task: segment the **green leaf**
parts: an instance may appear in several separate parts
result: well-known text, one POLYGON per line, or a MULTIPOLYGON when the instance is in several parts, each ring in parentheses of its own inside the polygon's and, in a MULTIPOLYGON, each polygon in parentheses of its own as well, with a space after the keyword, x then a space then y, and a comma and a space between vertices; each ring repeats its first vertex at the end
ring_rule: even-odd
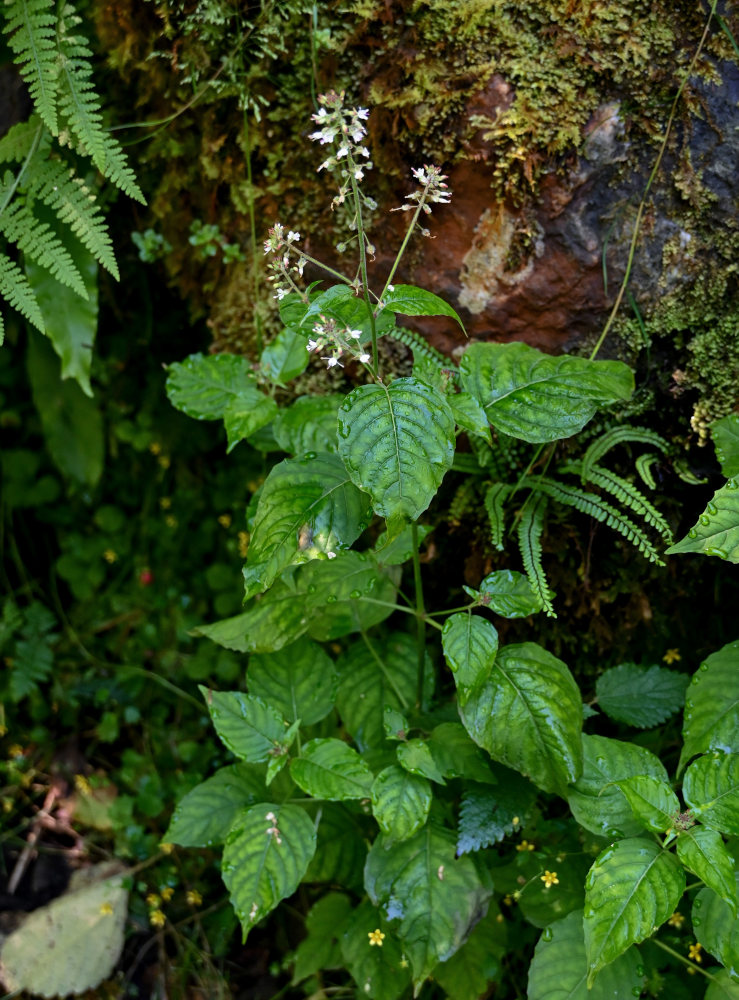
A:
POLYGON ((283 582, 278 582, 261 598, 252 602, 248 610, 241 614, 207 625, 200 626, 192 630, 192 634, 206 637, 230 650, 256 653, 276 651, 300 638, 306 631, 309 625, 308 611, 306 605, 306 595, 298 593, 283 582))
POLYGON ((672 829, 676 817, 680 811, 680 803, 672 788, 662 779, 651 776, 642 775, 621 779, 616 783, 628 802, 633 815, 643 828, 658 833, 666 833, 672 829))
POLYGON ((351 633, 368 629, 386 619, 393 611, 399 574, 393 570, 381 571, 364 552, 340 552, 337 557, 327 561, 315 560, 300 569, 296 577, 304 606, 308 609, 308 635, 319 641, 331 641, 351 633))
POLYGON ((735 920, 737 916, 738 901, 734 865, 734 859, 729 853, 720 834, 715 831, 698 826, 680 832, 677 841, 677 854, 680 861, 697 876, 727 904, 735 920))
POLYGON ((428 780, 423 777, 412 774, 401 767, 393 765, 381 771, 375 779, 371 789, 372 811, 382 831, 393 841, 402 841, 412 836, 426 823, 432 799, 431 787, 428 780))
POLYGON ((354 484, 371 495, 374 512, 389 519, 390 535, 396 534, 404 522, 416 520, 428 507, 453 459, 455 440, 453 418, 447 402, 442 394, 415 378, 400 378, 388 385, 369 384, 358 387, 348 395, 339 412, 339 452, 354 484))
POLYGON ((400 744, 397 749, 396 754, 398 761, 405 770, 412 774, 420 775, 430 780, 441 784, 445 784, 444 776, 439 770, 434 759, 430 745, 426 740, 418 739, 412 739, 400 744))
POLYGON ((588 858, 579 852, 567 855, 562 860, 555 854, 539 858, 527 852, 521 858, 521 868, 517 870, 520 877, 525 877, 528 883, 519 900, 521 914, 527 922, 538 928, 543 928, 554 924, 571 912, 582 908, 584 901, 584 883, 588 868, 588 858), (547 885, 542 876, 547 870, 560 880, 557 884, 547 885))
POLYGON ((230 354, 209 355, 193 354, 181 362, 175 362, 169 366, 166 387, 167 395, 172 405, 194 419, 206 420, 223 418, 227 410, 237 399, 247 401, 263 396, 255 387, 255 376, 246 357, 230 354))
POLYGON ((493 625, 484 618, 463 612, 450 615, 444 624, 442 635, 442 643, 445 659, 454 676, 460 706, 464 706, 477 686, 487 680, 490 675, 498 650, 498 634, 493 625))
POLYGON ((716 452, 716 457, 720 464, 723 475, 728 478, 739 476, 739 414, 732 413, 712 424, 710 430, 716 452))
POLYGON ((624 363, 613 361, 594 361, 568 356, 552 357, 522 343, 499 344, 477 343, 470 346, 462 357, 460 368, 462 384, 483 406, 491 423, 500 431, 532 443, 544 443, 568 437, 578 432, 601 407, 630 398, 634 387, 633 373, 624 363))
POLYGON ((342 964, 340 941, 343 930, 352 912, 351 903, 348 897, 344 893, 331 892, 319 899, 312 907, 305 919, 306 936, 300 943, 295 952, 295 962, 291 984, 295 985, 308 977, 325 969, 340 968, 342 964))
POLYGON ((284 460, 273 467, 262 487, 244 571, 245 593, 247 599, 271 586, 278 575, 292 562, 302 562, 349 547, 366 526, 370 516, 369 500, 350 481, 342 462, 336 455, 327 454, 284 460))
POLYGON ((343 932, 341 944, 344 963, 357 984, 359 995, 379 1000, 395 1000, 407 991, 410 981, 410 968, 403 955, 402 948, 384 916, 366 900, 355 910, 343 932), (369 936, 377 929, 386 935, 381 946, 371 946, 369 936))
POLYGON ((87 296, 83 297, 54 277, 48 270, 29 258, 25 260, 25 271, 43 317, 45 331, 61 361, 61 379, 73 378, 88 397, 93 395, 90 383, 90 374, 93 347, 97 330, 98 314, 98 262, 82 244, 65 236, 65 247, 70 254, 83 280, 87 296))
POLYGON ((412 966, 414 983, 417 987, 426 979, 438 962, 447 960, 460 948, 472 928, 486 908, 492 889, 483 882, 473 862, 467 857, 455 858, 455 836, 449 831, 429 824, 410 839, 394 844, 391 851, 384 835, 376 839, 369 852, 365 869, 365 886, 372 902, 383 907, 388 918, 400 920, 397 932, 412 966))
POLYGON ((616 783, 631 777, 647 775, 667 782, 667 772, 657 757, 649 751, 636 745, 601 736, 583 735, 583 773, 568 791, 568 800, 572 813, 579 824, 597 835, 611 837, 630 837, 642 832, 642 823, 635 821, 630 806, 616 783))
MULTIPOLYGON (((404 633, 392 633, 383 640, 373 639, 370 647, 361 642, 349 647, 336 663, 341 677, 335 705, 347 730, 362 751, 383 745, 384 739, 384 710, 386 706, 399 710, 405 710, 415 702, 417 677, 416 643, 413 637, 404 633)), ((433 672, 429 661, 426 672, 426 697, 430 696, 433 683, 433 672)))
POLYGON ((495 773, 498 780, 494 786, 471 784, 465 788, 460 809, 457 848, 457 853, 461 855, 488 847, 501 841, 523 825, 535 801, 536 792, 532 784, 514 772, 507 769, 497 768, 495 773))
POLYGON ((55 464, 66 478, 79 484, 91 487, 96 485, 103 471, 104 451, 104 432, 101 412, 97 402, 87 397, 76 382, 61 380, 60 363, 50 343, 37 333, 29 329, 27 365, 33 400, 40 417, 46 446, 55 464))
POLYGON ((225 844, 221 869, 223 880, 230 894, 231 902, 242 925, 244 940, 250 929, 272 910, 280 901, 293 893, 304 876, 316 849, 316 832, 314 823, 305 811, 294 805, 262 803, 246 810, 236 818, 225 844))
POLYGON ((227 437, 227 455, 231 452, 239 442, 248 438, 271 422, 277 411, 277 406, 274 400, 264 395, 255 388, 251 388, 248 392, 244 391, 230 403, 224 412, 223 416, 227 437))
POLYGON ((583 913, 581 909, 572 912, 546 929, 537 944, 529 970, 527 1000, 630 1000, 642 992, 643 973, 640 969, 639 954, 635 948, 630 948, 604 969, 596 976, 591 989, 587 986, 588 970, 584 936, 583 913))
POLYGON ((492 438, 488 418, 481 404, 467 392, 464 391, 446 396, 457 426, 471 434, 481 437, 492 447, 492 438))
POLYGON ((739 752, 739 690, 736 683, 737 672, 739 668, 739 641, 733 641, 709 656, 694 674, 687 692, 687 700, 683 729, 684 744, 680 758, 679 771, 694 755, 711 750, 730 752, 739 752))
POLYGON ((281 330, 274 339, 262 352, 260 358, 260 365, 263 375, 273 382, 282 385, 301 374, 308 366, 310 355, 307 349, 307 338, 305 332, 289 326, 281 330))
MULTIPOLYGON (((692 920, 696 937, 701 944, 725 966, 732 978, 739 979, 739 924, 735 916, 735 910, 711 888, 705 888, 698 893, 693 903, 692 920)), ((739 873, 732 873, 735 898, 739 887, 739 873)))
POLYGON ((245 807, 264 799, 266 794, 264 768, 244 763, 240 763, 221 768, 211 777, 197 785, 180 800, 176 807, 163 841, 187 847, 208 847, 224 842, 235 817, 245 807))
POLYGON ((579 777, 582 769, 582 704, 579 690, 566 665, 537 644, 525 643, 504 647, 500 650, 487 678, 476 685, 459 709, 465 727, 477 744, 486 749, 494 759, 522 773, 542 789, 564 795, 566 785, 579 777))
POLYGON ((496 906, 491 905, 486 916, 478 922, 461 948, 449 959, 437 965, 434 971, 434 979, 445 991, 450 1000, 478 1000, 482 996, 487 996, 490 982, 500 977, 502 957, 505 953, 505 925, 496 906))
MULTIPOLYGON (((388 532, 383 532, 378 538, 373 552, 373 556, 379 566, 386 566, 401 565, 412 558, 414 550, 412 527, 408 526, 388 542, 388 532)), ((420 547, 427 535, 433 531, 433 527, 426 525, 416 525, 416 531, 419 547, 420 547)))
POLYGON ((304 638, 276 652, 253 655, 249 662, 247 681, 249 692, 275 707, 287 721, 292 722, 300 720, 303 726, 313 725, 328 715, 333 707, 338 683, 338 675, 331 659, 322 647, 304 638))
MULTIPOLYGON (((311 298, 311 303, 299 321, 299 327, 304 328, 312 321, 320 320, 324 317, 335 320, 339 326, 350 330, 359 329, 363 335, 359 343, 364 342, 371 336, 371 324, 370 311, 364 298, 357 295, 353 287, 345 284, 333 286, 311 298)), ((389 313, 380 313, 375 320, 376 333, 380 335, 395 326, 393 318, 389 313)))
POLYGON ((395 708, 389 706, 385 706, 383 716, 383 726, 385 735, 388 740, 404 740, 409 726, 407 718, 395 708))
POLYGON ((723 833, 739 835, 739 754, 726 754, 714 752, 697 759, 689 766, 684 776, 683 795, 686 802, 704 825, 723 833))
POLYGON ((238 692, 218 692, 199 686, 205 700, 217 734, 226 747, 239 758, 255 763, 262 762, 285 751, 286 723, 274 709, 256 697, 238 692))
POLYGON ((411 285, 395 285, 392 290, 387 291, 383 299, 384 307, 395 313, 406 316, 448 316, 454 319, 464 331, 462 322, 455 310, 442 299, 433 293, 411 285))
POLYGON ((667 555, 690 553, 702 553, 735 563, 739 563, 739 477, 729 478, 724 486, 716 492, 697 522, 684 538, 665 550, 667 555))
POLYGON ((712 972, 713 979, 709 984, 703 1000, 739 1000, 739 981, 732 979, 730 973, 725 969, 721 968, 712 972))
POLYGON ((313 739, 303 747, 301 754, 290 762, 291 777, 302 790, 313 797, 329 801, 369 798, 374 777, 369 768, 356 751, 337 738, 313 739))
POLYGON ((588 970, 588 984, 592 985, 595 974, 626 951, 628 947, 649 937, 675 910, 685 888, 685 873, 675 857, 650 840, 632 837, 609 846, 597 858, 587 875, 584 925, 588 970))
POLYGON ((321 807, 321 815, 316 852, 309 866, 306 881, 340 885, 348 889, 361 892, 364 865, 367 852, 367 829, 364 815, 358 815, 342 804, 324 803, 321 807))
POLYGON ((497 614, 510 619, 525 617, 543 610, 543 602, 534 592, 526 576, 519 572, 508 570, 500 570, 488 574, 479 585, 483 605, 497 614))
POLYGON ((340 395, 329 395, 325 396, 301 396, 287 409, 280 410, 274 421, 273 429, 275 438, 281 449, 294 455, 303 455, 309 452, 336 452, 338 448, 337 423, 339 407, 344 398, 340 395))
POLYGON ((649 728, 664 722, 683 706, 688 679, 685 675, 655 665, 647 668, 631 663, 623 663, 604 672, 596 682, 597 703, 604 713, 614 720, 641 728, 649 728))
POLYGON ((482 783, 495 784, 496 780, 488 757, 471 739, 464 728, 460 723, 442 723, 434 728, 428 742, 435 764, 444 778, 464 777, 482 783))

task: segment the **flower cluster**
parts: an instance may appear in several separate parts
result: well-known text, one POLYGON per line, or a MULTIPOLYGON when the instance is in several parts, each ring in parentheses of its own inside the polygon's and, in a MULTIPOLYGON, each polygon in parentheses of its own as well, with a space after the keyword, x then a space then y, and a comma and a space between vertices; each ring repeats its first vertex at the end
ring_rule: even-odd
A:
POLYGON ((344 92, 332 92, 318 97, 319 109, 311 118, 320 127, 308 137, 322 145, 338 143, 336 151, 321 163, 317 170, 338 170, 341 178, 339 193, 332 202, 332 208, 344 202, 353 183, 363 180, 366 171, 372 168, 369 151, 363 143, 367 135, 365 124, 369 116, 369 110, 362 108, 344 108, 344 92))
POLYGON ((268 269, 273 272, 267 278, 275 284, 275 298, 280 300, 292 291, 299 291, 291 275, 295 273, 301 278, 308 259, 301 253, 297 245, 300 240, 300 233, 292 230, 285 232, 285 227, 278 221, 268 232, 268 238, 264 243, 264 253, 277 255, 270 264, 268 269), (298 253, 294 264, 290 256, 291 252, 298 253))
MULTIPOLYGON (((419 186, 416 190, 407 195, 403 204, 392 211, 414 211, 418 214, 422 211, 427 215, 431 214, 432 210, 429 203, 448 204, 451 198, 451 194, 446 183, 447 176, 442 174, 439 167, 432 165, 426 165, 422 168, 412 168, 412 173, 419 186)), ((429 236, 429 231, 421 228, 422 235, 429 236)))
POLYGON ((347 354, 363 364, 368 364, 371 359, 370 355, 363 350, 361 343, 362 331, 342 326, 335 320, 321 315, 320 322, 313 326, 313 336, 306 344, 308 352, 315 352, 327 350, 327 355, 321 355, 322 360, 326 361, 329 369, 336 367, 344 367, 340 359, 347 354))

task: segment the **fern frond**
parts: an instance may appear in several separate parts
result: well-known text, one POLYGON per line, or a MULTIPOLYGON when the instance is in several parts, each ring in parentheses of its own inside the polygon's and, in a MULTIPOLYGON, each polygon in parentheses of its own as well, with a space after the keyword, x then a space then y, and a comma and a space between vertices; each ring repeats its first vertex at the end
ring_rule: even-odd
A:
POLYGON ((504 547, 503 540, 505 523, 504 512, 504 503, 511 490, 511 485, 499 482, 491 485, 486 492, 484 500, 485 507, 490 523, 492 543, 498 551, 502 551, 504 547))
POLYGON ((30 284, 26 276, 19 266, 4 254, 0 254, 0 296, 8 301, 10 305, 19 312, 41 332, 45 332, 43 317, 30 284))
POLYGON ((28 121, 19 123, 11 127, 8 131, 0 140, 0 163, 22 162, 31 152, 36 141, 38 151, 43 150, 44 154, 48 153, 49 139, 49 133, 42 127, 43 134, 39 143, 37 139, 38 130, 41 125, 39 118, 34 114, 28 121))
POLYGON ((593 442, 586 451, 582 464, 584 478, 588 479, 588 471, 592 466, 600 461, 607 452, 617 445, 625 442, 650 444, 664 452, 668 450, 669 445, 661 436, 646 428, 626 425, 619 425, 607 431, 593 442))
POLYGON ((55 0, 6 0, 4 33, 8 35, 9 45, 16 58, 15 63, 27 85, 36 110, 47 127, 53 134, 58 134, 58 117, 57 110, 58 88, 57 16, 55 0))
POLYGON ((411 349, 415 359, 422 357, 434 363, 440 368, 447 368, 452 367, 450 360, 430 346, 422 335, 406 328, 395 327, 386 334, 411 349))
POLYGON ((647 487, 651 489, 656 489, 656 482, 651 468, 661 460, 657 454, 651 452, 649 453, 644 453, 638 456, 635 461, 635 468, 640 477, 647 487))
POLYGON ((71 4, 66 3, 58 27, 58 45, 60 57, 60 91, 59 102, 64 124, 78 139, 82 152, 86 153, 104 176, 130 197, 142 203, 146 203, 134 175, 119 144, 103 127, 99 99, 92 79, 91 52, 85 39, 74 30, 81 21, 71 4))
MULTIPOLYGON (((641 492, 636 486, 606 468, 596 465, 592 465, 587 474, 587 481, 611 494, 614 498, 643 518, 646 523, 660 532, 669 545, 672 541, 672 531, 663 516, 641 492)), ((586 477, 581 463, 570 463, 561 467, 560 472, 586 477)))
POLYGON ((540 540, 544 525, 544 516, 546 508, 546 497, 541 493, 536 493, 525 504, 518 523, 518 540, 525 572, 533 591, 541 600, 546 614, 550 617, 557 617, 552 604, 553 593, 548 584, 542 563, 542 549, 540 540))
POLYGON ((598 496, 582 489, 544 477, 537 477, 536 479, 526 480, 525 484, 531 488, 542 493, 563 504, 571 507, 594 518, 619 533, 638 549, 649 561, 664 565, 656 550, 642 529, 627 516, 598 496))
POLYGON ((451 501, 449 508, 449 523, 457 527, 472 510, 478 509, 479 505, 479 499, 477 495, 478 484, 474 478, 470 477, 464 480, 457 489, 451 501))
POLYGON ((38 164, 33 172, 28 194, 41 200, 52 209, 60 220, 67 225, 95 258, 117 279, 119 274, 109 233, 93 192, 59 160, 48 160, 38 164))
POLYGON ((0 215, 0 233, 30 260, 34 261, 47 270, 61 283, 71 288, 83 298, 87 299, 88 295, 83 279, 70 253, 48 224, 35 217, 27 199, 17 196, 0 215))

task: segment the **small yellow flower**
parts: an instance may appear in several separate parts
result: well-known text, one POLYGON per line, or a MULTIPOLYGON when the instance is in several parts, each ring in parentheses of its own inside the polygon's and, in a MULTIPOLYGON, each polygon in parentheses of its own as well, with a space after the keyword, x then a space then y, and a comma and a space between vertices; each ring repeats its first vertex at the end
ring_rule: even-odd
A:
POLYGON ((238 550, 241 558, 246 558, 248 552, 249 538, 249 534, 245 531, 240 531, 238 534, 238 550))
POLYGON ((104 902, 100 907, 99 911, 101 915, 112 915, 114 911, 112 905, 108 902, 104 902))
POLYGON ((672 649, 668 649, 663 657, 663 661, 669 665, 673 663, 681 660, 681 655, 678 648, 674 648, 672 649))
POLYGON ((149 893, 146 897, 146 903, 150 908, 157 909, 161 903, 161 899, 159 895, 154 893, 149 893))
POLYGON ((171 498, 167 497, 162 497, 159 501, 159 505, 162 510, 168 510, 172 507, 172 502, 171 498))
POLYGON ((8 751, 8 758, 11 759, 25 756, 24 755, 24 751, 21 746, 17 744, 13 744, 8 751))
POLYGON ((170 528, 176 528, 178 524, 177 518, 172 515, 167 515, 165 518, 165 524, 170 528))
POLYGON ((518 826, 520 822, 520 818, 518 816, 514 816, 512 819, 512 824, 515 828, 516 827, 518 826))
POLYGON ((174 894, 174 889, 171 887, 164 887, 160 892, 161 897, 164 902, 169 902, 174 894))
POLYGON ((370 946, 377 946, 382 947, 384 939, 386 935, 379 929, 377 929, 371 932, 368 932, 369 942, 370 946))
POLYGON ((151 454, 155 455, 159 455, 161 452, 161 444, 157 442, 152 442, 149 446, 149 450, 151 454))
POLYGON ((503 923, 504 922, 504 918, 502 913, 498 913, 496 917, 496 921, 499 923, 503 923))
POLYGON ((409 963, 407 959, 404 954, 401 958, 400 965, 401 968, 408 968, 409 964, 409 963))
POLYGON ((667 922, 671 926, 677 928, 681 928, 686 918, 680 913, 676 911, 670 917, 667 922))
POLYGON ((701 957, 702 946, 700 943, 696 943, 689 946, 688 954, 688 958, 698 963, 702 963, 702 955, 701 957))
POLYGON ((84 775, 78 774, 74 778, 74 783, 77 790, 79 792, 83 795, 88 796, 93 792, 89 781, 84 775))
POLYGON ((524 839, 517 846, 516 844, 516 849, 518 852, 533 851, 535 850, 535 843, 530 843, 524 839))
POLYGON ((513 897, 510 893, 505 895, 503 899, 503 903, 509 906, 513 905, 514 899, 513 901, 513 897))
POLYGON ((553 885, 559 884, 559 880, 556 872, 552 872, 545 870, 543 875, 539 878, 545 883, 545 888, 549 888, 553 885))
POLYGON ((232 518, 230 514, 226 513, 219 516, 218 518, 218 522, 221 526, 225 528, 229 528, 232 522, 232 518))
POLYGON ((165 855, 169 855, 173 853, 175 844, 165 842, 160 844, 160 849, 165 855))
POLYGON ((160 909, 155 909, 150 912, 149 917, 150 923, 152 926, 161 928, 166 924, 166 917, 160 909))
POLYGON ((171 460, 169 456, 159 455, 157 460, 160 467, 165 470, 169 468, 171 464, 171 460))
POLYGON ((103 553, 103 559, 110 564, 117 562, 118 557, 117 553, 111 548, 107 548, 103 553))
POLYGON ((198 906, 202 904, 202 897, 200 893, 196 890, 189 890, 186 895, 186 900, 189 905, 194 906, 198 906))

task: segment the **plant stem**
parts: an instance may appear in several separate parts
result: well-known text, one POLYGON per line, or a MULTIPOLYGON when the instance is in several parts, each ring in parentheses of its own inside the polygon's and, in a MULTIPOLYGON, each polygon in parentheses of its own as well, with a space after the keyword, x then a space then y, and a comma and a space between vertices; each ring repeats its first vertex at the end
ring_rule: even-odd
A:
MULTIPOLYGON (((363 596, 362 600, 366 602, 373 603, 377 605, 391 608, 417 617, 418 612, 412 608, 390 602, 363 596)), ((430 615, 424 615, 424 622, 440 631, 443 631, 443 626, 433 620, 430 615)))
POLYGON ((416 602, 417 636, 417 708, 422 711, 423 703, 425 661, 426 650, 425 645, 425 610, 421 572, 417 524, 415 521, 411 527, 413 554, 414 585, 416 602))
POLYGON ((372 367, 374 376, 379 378, 379 366, 376 324, 373 306, 371 302, 368 279, 365 235, 362 214, 360 193, 354 172, 356 165, 350 153, 347 158, 355 209, 355 215, 358 237, 358 244, 362 289, 370 320, 372 349, 372 367))
POLYGON ((700 973, 713 982, 717 982, 716 977, 695 963, 691 961, 674 949, 655 938, 649 940, 654 944, 677 959, 688 967, 688 968, 700 973))

